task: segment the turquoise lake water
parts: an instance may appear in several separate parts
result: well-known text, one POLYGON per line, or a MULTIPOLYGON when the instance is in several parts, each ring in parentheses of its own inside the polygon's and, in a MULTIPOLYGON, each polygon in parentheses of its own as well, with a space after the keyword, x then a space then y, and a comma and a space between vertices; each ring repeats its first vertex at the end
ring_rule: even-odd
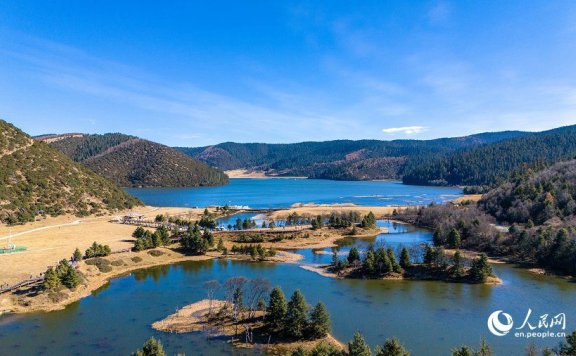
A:
POLYGON ((462 189, 450 187, 428 187, 404 185, 400 182, 392 181, 341 181, 298 179, 231 179, 228 185, 216 187, 184 188, 127 188, 126 191, 150 205, 156 206, 201 207, 213 205, 246 205, 252 208, 267 208, 288 207, 295 203, 315 203, 319 204, 342 203, 354 203, 360 205, 374 205, 378 206, 401 205, 420 205, 434 202, 439 203, 451 200, 461 195, 462 189))
MULTIPOLYGON (((342 280, 328 278, 301 268, 301 264, 328 263, 331 255, 309 250, 298 250, 306 258, 299 264, 284 263, 280 264, 231 261, 226 259, 200 262, 189 262, 144 269, 116 279, 89 297, 72 304, 62 311, 24 315, 7 315, 0 318, 0 355, 128 355, 151 336, 159 337, 170 355, 182 352, 188 355, 252 355, 260 352, 232 349, 224 340, 209 338, 203 333, 169 334, 154 331, 150 324, 174 312, 177 308, 206 298, 202 283, 213 278, 222 282, 229 277, 238 276, 267 278, 275 285, 281 286, 288 295, 298 288, 302 290, 311 305, 322 299, 326 304, 332 316, 334 336, 343 341, 348 341, 357 330, 362 332, 372 347, 393 336, 398 337, 414 355, 449 355, 450 349, 464 343, 476 346, 483 335, 492 346, 496 355, 523 355, 525 347, 533 340, 538 346, 556 346, 561 339, 557 338, 527 340, 509 335, 499 337, 491 334, 486 327, 487 317, 496 310, 503 310, 514 318, 515 327, 521 324, 529 308, 533 311, 532 324, 543 314, 566 313, 567 333, 576 328, 576 284, 557 278, 534 275, 525 270, 506 265, 494 265, 495 272, 504 281, 503 285, 493 286, 416 281, 342 280)), ((346 239, 340 243, 343 256, 351 246, 365 247, 369 244, 385 244, 397 249, 401 246, 414 246, 431 240, 430 232, 402 224, 379 220, 380 225, 390 228, 389 232, 370 239, 346 239)), ((343 184, 340 189, 345 190, 348 184, 343 184)))

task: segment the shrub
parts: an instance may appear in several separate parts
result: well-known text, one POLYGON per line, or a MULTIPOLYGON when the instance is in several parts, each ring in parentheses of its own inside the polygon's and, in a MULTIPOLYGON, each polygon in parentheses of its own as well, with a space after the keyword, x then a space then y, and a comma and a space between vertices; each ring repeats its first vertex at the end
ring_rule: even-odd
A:
POLYGON ((102 258, 96 258, 88 260, 85 263, 88 265, 92 265, 96 266, 99 270, 101 272, 110 272, 113 268, 109 265, 111 264, 109 260, 102 258))
POLYGON ((138 263, 142 261, 143 260, 142 258, 138 256, 135 256, 130 259, 135 263, 138 263))
POLYGON ((159 250, 151 250, 147 252, 149 253, 148 254, 154 257, 158 257, 164 254, 165 253, 159 250))

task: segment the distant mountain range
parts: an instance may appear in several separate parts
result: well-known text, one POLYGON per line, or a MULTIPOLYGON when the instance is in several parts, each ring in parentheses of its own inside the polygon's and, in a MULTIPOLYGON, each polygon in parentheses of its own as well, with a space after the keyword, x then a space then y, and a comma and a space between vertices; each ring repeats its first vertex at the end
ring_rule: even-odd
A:
POLYGON ((251 172, 263 172, 269 176, 304 176, 314 179, 353 180, 398 179, 407 184, 440 185, 493 186, 507 179, 516 171, 525 167, 539 168, 576 156, 576 125, 540 132, 506 131, 430 140, 396 140, 390 141, 368 140, 342 140, 286 144, 240 143, 229 142, 203 147, 169 147, 124 134, 87 135, 72 133, 60 135, 45 135, 40 138, 75 160, 123 186, 168 187, 218 185, 227 183, 227 178, 220 170, 232 170, 239 169, 251 172))
POLYGON ((130 196, 112 182, 98 175, 81 164, 75 162, 47 144, 34 139, 7 122, 0 120, 0 222, 12 224, 33 221, 38 214, 55 216, 68 213, 80 216, 125 209, 142 204, 139 200, 130 196))
POLYGON ((81 163, 101 175, 112 180, 122 187, 187 187, 220 185, 228 183, 228 178, 224 173, 205 164, 170 147, 135 137, 117 133, 110 133, 102 135, 67 134, 57 135, 44 135, 37 138, 48 143, 75 161, 81 163))
POLYGON ((252 171, 262 171, 271 176, 304 176, 321 179, 350 180, 400 179, 409 171, 431 159, 441 156, 445 156, 465 148, 481 146, 524 136, 528 132, 512 131, 485 133, 461 137, 430 140, 396 140, 392 141, 364 140, 355 141, 343 140, 320 142, 307 142, 291 144, 273 144, 251 143, 244 144, 229 142, 212 146, 192 148, 175 147, 179 150, 210 165, 224 170, 241 169, 252 171))
POLYGON ((340 180, 402 179, 405 184, 430 185, 494 185, 507 179, 514 171, 524 167, 541 167, 576 156, 576 126, 568 126, 541 132, 509 131, 477 134, 469 136, 428 140, 396 140, 392 141, 362 140, 356 141, 344 140, 287 144, 238 143, 228 142, 212 146, 191 148, 175 147, 179 150, 212 166, 225 170, 239 169, 262 172, 271 176, 306 176, 310 178, 340 180))
POLYGON ((411 184, 469 185, 495 185, 503 182, 520 169, 533 168, 540 169, 560 161, 568 160, 576 157, 576 126, 573 125, 536 133, 531 133, 489 144, 467 147, 447 153, 436 155, 425 161, 412 165, 406 171, 403 177, 404 183, 411 184))

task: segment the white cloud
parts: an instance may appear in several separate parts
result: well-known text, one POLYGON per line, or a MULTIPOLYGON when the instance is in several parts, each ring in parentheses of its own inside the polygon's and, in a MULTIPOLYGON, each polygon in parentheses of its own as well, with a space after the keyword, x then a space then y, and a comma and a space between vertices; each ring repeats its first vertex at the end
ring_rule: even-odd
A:
POLYGON ((411 135, 412 134, 418 134, 423 132, 427 130, 429 128, 422 126, 405 126, 407 127, 386 128, 382 129, 382 132, 389 134, 392 134, 399 133, 411 135))

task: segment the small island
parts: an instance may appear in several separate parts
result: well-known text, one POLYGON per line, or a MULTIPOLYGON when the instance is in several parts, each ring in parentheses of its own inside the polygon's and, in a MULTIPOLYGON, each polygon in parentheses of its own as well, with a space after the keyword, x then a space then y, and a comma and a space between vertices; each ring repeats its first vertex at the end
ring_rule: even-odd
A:
POLYGON ((243 277, 232 277, 222 284, 215 280, 209 281, 204 284, 208 298, 181 308, 174 314, 152 324, 153 328, 160 331, 181 333, 194 332, 204 332, 214 337, 226 337, 233 346, 241 348, 263 349, 269 354, 285 354, 299 350, 310 352, 315 349, 342 351, 345 346, 329 334, 331 327, 330 316, 325 305, 320 301, 312 308, 308 305, 304 295, 297 289, 287 301, 281 288, 275 287, 267 294, 270 289, 270 284, 267 280, 258 278, 250 280, 243 277), (215 299, 216 295, 221 292, 225 295, 224 300, 215 299))
POLYGON ((347 258, 343 259, 339 258, 337 249, 333 250, 332 263, 321 268, 308 268, 326 276, 345 278, 376 279, 388 279, 433 280, 460 283, 487 284, 502 284, 501 280, 494 275, 486 254, 481 254, 473 259, 466 259, 458 249, 451 254, 442 247, 435 247, 425 244, 423 248, 420 246, 410 249, 403 247, 399 253, 400 257, 398 262, 395 251, 390 247, 381 246, 376 249, 372 244, 362 253, 355 247, 350 249, 347 258))

